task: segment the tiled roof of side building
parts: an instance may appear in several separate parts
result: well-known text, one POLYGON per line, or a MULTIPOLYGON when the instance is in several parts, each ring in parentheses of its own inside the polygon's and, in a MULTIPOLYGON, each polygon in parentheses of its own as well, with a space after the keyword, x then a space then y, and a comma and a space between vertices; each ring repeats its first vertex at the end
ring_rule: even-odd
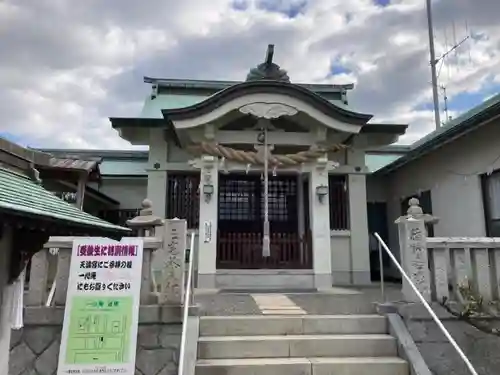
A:
POLYGON ((78 209, 72 205, 60 199, 33 181, 28 177, 6 169, 0 168, 0 210, 15 213, 61 221, 78 226, 85 226, 99 228, 108 231, 128 232, 130 229, 112 224, 78 209))

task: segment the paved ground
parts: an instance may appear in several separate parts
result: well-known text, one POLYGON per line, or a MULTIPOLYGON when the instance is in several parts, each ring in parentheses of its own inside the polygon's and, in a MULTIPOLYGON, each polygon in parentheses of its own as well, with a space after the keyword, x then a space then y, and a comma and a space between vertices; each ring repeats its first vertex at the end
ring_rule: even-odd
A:
MULTIPOLYGON (((301 292, 297 291, 284 293, 274 290, 268 292, 260 290, 231 291, 217 290, 195 290, 195 301, 200 307, 200 315, 248 315, 271 314, 338 314, 366 309, 367 303, 382 302, 379 285, 363 288, 352 288, 336 287, 326 290, 301 292)), ((386 301, 401 301, 400 285, 389 284, 385 286, 386 301)))

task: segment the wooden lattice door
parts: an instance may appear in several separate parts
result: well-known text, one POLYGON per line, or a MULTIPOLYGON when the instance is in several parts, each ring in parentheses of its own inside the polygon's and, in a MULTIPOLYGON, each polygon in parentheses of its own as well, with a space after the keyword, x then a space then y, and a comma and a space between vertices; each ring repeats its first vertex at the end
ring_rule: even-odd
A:
POLYGON ((264 185, 263 180, 259 174, 222 174, 219 179, 218 246, 217 262, 219 268, 239 268, 246 269, 269 268, 308 268, 310 264, 310 256, 304 256, 304 251, 309 252, 310 246, 307 236, 298 236, 298 216, 297 177, 293 175, 270 177, 268 188, 269 217, 271 236, 271 257, 262 257, 262 241, 264 213, 264 185))

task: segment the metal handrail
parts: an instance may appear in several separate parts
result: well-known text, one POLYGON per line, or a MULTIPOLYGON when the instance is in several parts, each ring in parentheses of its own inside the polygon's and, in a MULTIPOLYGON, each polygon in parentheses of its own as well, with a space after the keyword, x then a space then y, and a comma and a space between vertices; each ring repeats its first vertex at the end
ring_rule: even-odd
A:
POLYGON ((392 261, 413 290, 421 302, 427 310, 439 328, 457 352, 469 370, 471 374, 478 375, 478 373, 457 343, 453 338, 420 292, 407 274, 397 260, 394 255, 376 231, 374 235, 378 241, 381 282, 381 289, 382 297, 385 303, 383 269, 382 248, 386 251, 392 261))
POLYGON ((180 347, 179 360, 178 375, 183 375, 184 371, 185 354, 185 350, 187 338, 187 323, 189 312, 189 308, 191 303, 192 289, 192 279, 194 263, 193 261, 194 257, 195 232, 191 233, 190 246, 189 259, 187 280, 186 287, 183 300, 183 310, 182 331, 180 347))

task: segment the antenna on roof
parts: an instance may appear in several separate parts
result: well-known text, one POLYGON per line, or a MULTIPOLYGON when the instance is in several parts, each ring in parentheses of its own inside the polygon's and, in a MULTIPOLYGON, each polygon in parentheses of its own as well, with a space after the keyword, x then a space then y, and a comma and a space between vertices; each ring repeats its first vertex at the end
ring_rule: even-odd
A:
POLYGON ((445 86, 441 84, 440 88, 443 92, 444 102, 444 111, 446 120, 442 122, 442 126, 443 125, 447 122, 445 121, 449 121, 453 118, 450 116, 449 117, 448 107, 448 103, 447 90, 445 86))
MULTIPOLYGON (((441 125, 438 89, 439 86, 438 81, 438 74, 435 68, 440 64, 439 72, 440 71, 447 57, 454 51, 458 61, 458 48, 469 39, 470 35, 465 36, 461 41, 457 43, 456 38, 455 22, 453 21, 452 28, 453 26, 453 46, 446 50, 440 57, 436 58, 434 42, 434 32, 432 20, 432 9, 431 0, 426 0, 426 6, 428 26, 429 42, 431 73, 434 109, 435 125, 437 130, 441 125)), ((447 37, 445 32, 445 43, 447 46, 447 37)), ((447 101, 445 104, 447 108, 447 101)), ((446 94, 445 96, 447 100, 446 94)))

